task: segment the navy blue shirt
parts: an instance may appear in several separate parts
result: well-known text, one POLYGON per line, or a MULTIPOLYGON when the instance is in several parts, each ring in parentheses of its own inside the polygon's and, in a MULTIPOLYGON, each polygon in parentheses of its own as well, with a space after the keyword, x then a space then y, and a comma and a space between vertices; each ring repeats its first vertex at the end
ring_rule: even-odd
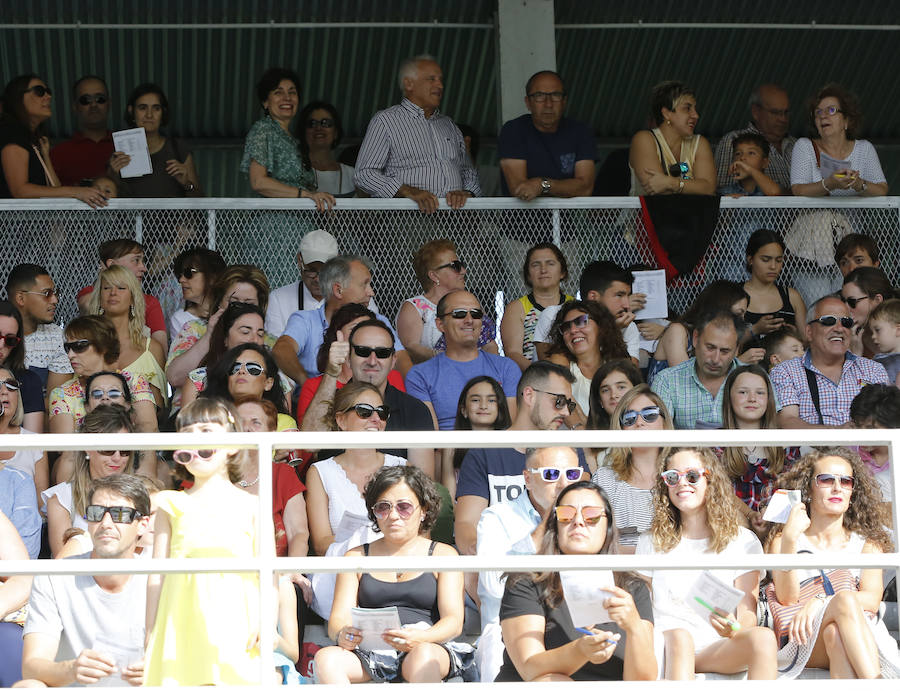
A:
MULTIPOLYGON (((575 163, 582 160, 594 161, 596 156, 596 145, 593 133, 587 126, 579 122, 563 117, 556 132, 544 133, 534 127, 531 114, 526 114, 504 123, 498 138, 497 147, 499 159, 517 159, 527 161, 527 178, 539 177, 557 180, 574 178, 575 163)), ((501 188, 503 196, 511 196, 505 178, 501 174, 501 188)))

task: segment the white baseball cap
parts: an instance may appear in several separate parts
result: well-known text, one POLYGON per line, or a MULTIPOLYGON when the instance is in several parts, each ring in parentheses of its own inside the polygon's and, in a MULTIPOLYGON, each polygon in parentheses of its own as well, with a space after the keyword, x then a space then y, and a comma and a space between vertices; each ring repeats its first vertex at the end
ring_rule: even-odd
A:
POLYGON ((304 263, 325 262, 339 254, 338 245, 336 240, 329 232, 319 229, 310 232, 302 238, 299 249, 304 263))

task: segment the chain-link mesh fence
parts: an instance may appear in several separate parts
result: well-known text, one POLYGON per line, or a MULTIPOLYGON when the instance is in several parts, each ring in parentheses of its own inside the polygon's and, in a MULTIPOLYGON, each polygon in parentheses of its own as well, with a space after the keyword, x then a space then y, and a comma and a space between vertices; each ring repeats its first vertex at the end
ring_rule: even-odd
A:
MULTIPOLYGON (((599 198, 574 200, 540 200, 529 205, 506 199, 472 199, 462 211, 443 208, 431 216, 422 215, 406 200, 342 200, 332 213, 320 214, 303 201, 205 199, 201 200, 115 200, 107 210, 89 211, 72 201, 0 201, 1 278, 17 263, 32 262, 47 267, 61 292, 56 321, 63 324, 76 315, 75 293, 97 277, 97 244, 112 237, 134 237, 147 246, 149 271, 145 279, 145 291, 157 295, 168 309, 176 309, 181 292, 171 272, 172 258, 185 248, 201 245, 217 248, 228 263, 255 263, 265 271, 273 288, 299 279, 295 258, 301 236, 314 228, 325 228, 337 238, 342 252, 361 254, 373 261, 376 297, 382 312, 393 319, 405 298, 421 293, 412 269, 411 256, 424 241, 444 236, 454 241, 469 270, 468 283, 490 313, 501 290, 507 302, 523 293, 522 265, 526 248, 539 241, 557 240, 569 260, 568 292, 575 292, 582 266, 595 259, 609 259, 626 266, 635 264, 656 265, 641 221, 638 199, 599 198)), ((814 200, 787 198, 773 200, 723 199, 717 226, 708 250, 693 272, 675 279, 669 286, 669 303, 674 313, 682 312, 706 284, 717 278, 743 279, 745 242, 755 228, 768 227, 787 237, 789 247, 799 248, 810 257, 818 253, 828 266, 820 266, 789 251, 781 282, 798 288, 808 302, 840 286, 840 274, 830 261, 835 243, 849 231, 871 234, 881 248, 882 264, 896 282, 900 244, 898 228, 899 197, 874 200, 814 200)))

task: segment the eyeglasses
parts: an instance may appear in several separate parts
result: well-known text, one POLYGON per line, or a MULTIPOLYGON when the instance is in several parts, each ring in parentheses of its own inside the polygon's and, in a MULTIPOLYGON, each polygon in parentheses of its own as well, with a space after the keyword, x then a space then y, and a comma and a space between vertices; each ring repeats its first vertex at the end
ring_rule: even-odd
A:
POLYGON ((239 373, 242 367, 243 367, 250 376, 256 377, 262 375, 264 371, 264 367, 255 362, 244 362, 236 361, 232 366, 229 374, 233 376, 239 373))
POLYGON ((825 108, 819 108, 815 109, 814 113, 816 117, 821 118, 826 116, 832 116, 838 113, 842 113, 843 111, 839 107, 835 106, 829 106, 825 108))
POLYGON ((48 87, 44 85, 36 85, 25 89, 23 93, 34 93, 34 95, 40 98, 44 97, 46 95, 52 95, 52 90, 48 87))
POLYGON ((14 334, 8 334, 0 336, 0 341, 3 341, 7 347, 14 348, 20 343, 22 339, 18 336, 14 334))
POLYGON ((180 273, 176 271, 175 274, 176 278, 183 278, 186 280, 191 280, 195 274, 200 273, 200 270, 192 267, 187 267, 182 269, 180 273))
POLYGON ((476 308, 466 309, 460 308, 438 315, 439 318, 450 316, 454 319, 460 320, 464 319, 469 314, 473 320, 481 320, 485 314, 481 308, 476 308))
POLYGON ((588 324, 589 317, 586 313, 579 316, 561 323, 558 328, 560 334, 564 335, 570 331, 574 325, 579 328, 582 328, 588 324))
POLYGON ((7 391, 12 392, 16 392, 20 390, 20 385, 18 381, 14 380, 0 380, 0 387, 5 387, 7 391))
POLYGON ((565 92, 560 91, 550 92, 542 92, 538 91, 528 95, 528 98, 538 103, 544 103, 548 98, 553 102, 561 102, 566 96, 565 92))
POLYGON ((789 117, 790 111, 789 109, 778 109, 768 108, 761 106, 763 110, 773 116, 778 117, 789 117))
POLYGON ((107 103, 108 97, 104 94, 92 94, 94 95, 85 94, 76 99, 81 106, 88 106, 94 103, 101 105, 107 103))
POLYGON ((101 522, 106 514, 109 513, 110 517, 114 523, 124 524, 128 524, 144 516, 142 513, 133 507, 114 506, 90 505, 86 507, 84 516, 86 521, 94 523, 101 522))
POLYGON ((834 326, 839 321, 842 327, 849 329, 853 326, 853 319, 848 316, 838 317, 834 315, 825 315, 808 321, 808 324, 818 323, 826 327, 834 326))
POLYGON ((710 474, 708 470, 704 469, 691 468, 682 472, 673 469, 664 471, 660 475, 663 480, 668 487, 676 487, 679 483, 682 477, 691 485, 695 485, 699 483, 700 479, 704 477, 708 478, 710 474))
POLYGON ((324 128, 332 128, 334 125, 334 120, 331 118, 322 118, 318 120, 312 119, 307 120, 306 125, 308 129, 319 127, 324 128))
POLYGON ((555 512, 558 523, 563 524, 571 523, 575 519, 579 511, 585 524, 591 526, 595 525, 606 516, 606 512, 604 508, 600 506, 587 506, 577 507, 569 505, 560 505, 555 507, 555 512))
POLYGON ((353 410, 360 419, 367 419, 371 417, 375 412, 381 420, 386 422, 390 415, 391 410, 389 406, 385 404, 376 407, 366 403, 358 403, 340 412, 345 413, 353 410))
POLYGON ((90 390, 90 396, 95 400, 99 400, 105 397, 109 398, 111 400, 116 400, 124 397, 124 392, 118 389, 113 388, 108 390, 98 388, 90 390))
POLYGON ((449 268, 456 273, 461 273, 464 268, 465 268, 465 264, 460 260, 458 259, 451 262, 443 264, 432 270, 438 271, 444 268, 449 268))
POLYGON ((851 297, 843 298, 843 301, 852 309, 856 308, 859 303, 869 298, 869 296, 864 296, 856 298, 851 297))
POLYGON ((534 391, 555 397, 554 404, 555 409, 560 410, 567 408, 569 413, 573 413, 577 406, 577 402, 569 398, 563 394, 556 393, 542 390, 531 387, 534 391))
POLYGON ((54 288, 48 288, 41 291, 23 290, 19 292, 28 294, 39 295, 43 297, 44 299, 49 300, 54 297, 58 297, 59 295, 58 291, 54 288))
POLYGON ((387 500, 383 500, 375 503, 372 507, 372 513, 380 520, 386 519, 390 514, 393 509, 396 509, 398 516, 403 520, 408 520, 418 507, 410 501, 400 500, 395 504, 387 500))
POLYGON ((855 478, 852 476, 831 474, 829 473, 820 473, 815 476, 815 482, 818 487, 835 486, 838 481, 840 484, 840 488, 844 490, 852 490, 855 483, 855 478))
POLYGON ((97 453, 105 457, 111 457, 117 453, 123 457, 130 456, 132 452, 131 450, 102 449, 98 449, 97 453))
POLYGON ((367 358, 374 352, 377 359, 386 359, 394 355, 395 349, 391 347, 370 347, 359 345, 351 344, 352 349, 357 356, 363 358, 367 358))
POLYGON ((68 354, 71 350, 77 354, 84 353, 92 344, 88 339, 81 339, 73 341, 68 341, 63 343, 63 349, 68 354))
POLYGON ((571 482, 576 482, 581 478, 583 470, 579 467, 572 467, 562 470, 558 468, 550 467, 542 467, 534 469, 526 469, 532 474, 540 474, 542 478, 545 482, 555 482, 559 480, 561 475, 564 473, 566 479, 571 482))
POLYGON ((660 417, 661 412, 658 406, 649 406, 639 410, 628 410, 622 413, 620 417, 620 423, 622 427, 630 427, 636 424, 639 415, 646 423, 653 423, 660 417))
POLYGON ((196 457, 203 459, 209 459, 215 453, 215 449, 203 449, 199 450, 176 450, 173 454, 173 458, 178 464, 186 465, 192 461, 196 457))

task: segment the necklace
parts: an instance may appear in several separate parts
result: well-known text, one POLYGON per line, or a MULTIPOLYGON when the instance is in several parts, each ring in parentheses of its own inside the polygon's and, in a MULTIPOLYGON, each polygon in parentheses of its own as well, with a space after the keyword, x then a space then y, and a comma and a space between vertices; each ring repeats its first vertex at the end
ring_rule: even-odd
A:
POLYGON ((257 484, 259 480, 259 474, 255 479, 251 481, 241 480, 237 483, 243 488, 251 487, 257 484))

